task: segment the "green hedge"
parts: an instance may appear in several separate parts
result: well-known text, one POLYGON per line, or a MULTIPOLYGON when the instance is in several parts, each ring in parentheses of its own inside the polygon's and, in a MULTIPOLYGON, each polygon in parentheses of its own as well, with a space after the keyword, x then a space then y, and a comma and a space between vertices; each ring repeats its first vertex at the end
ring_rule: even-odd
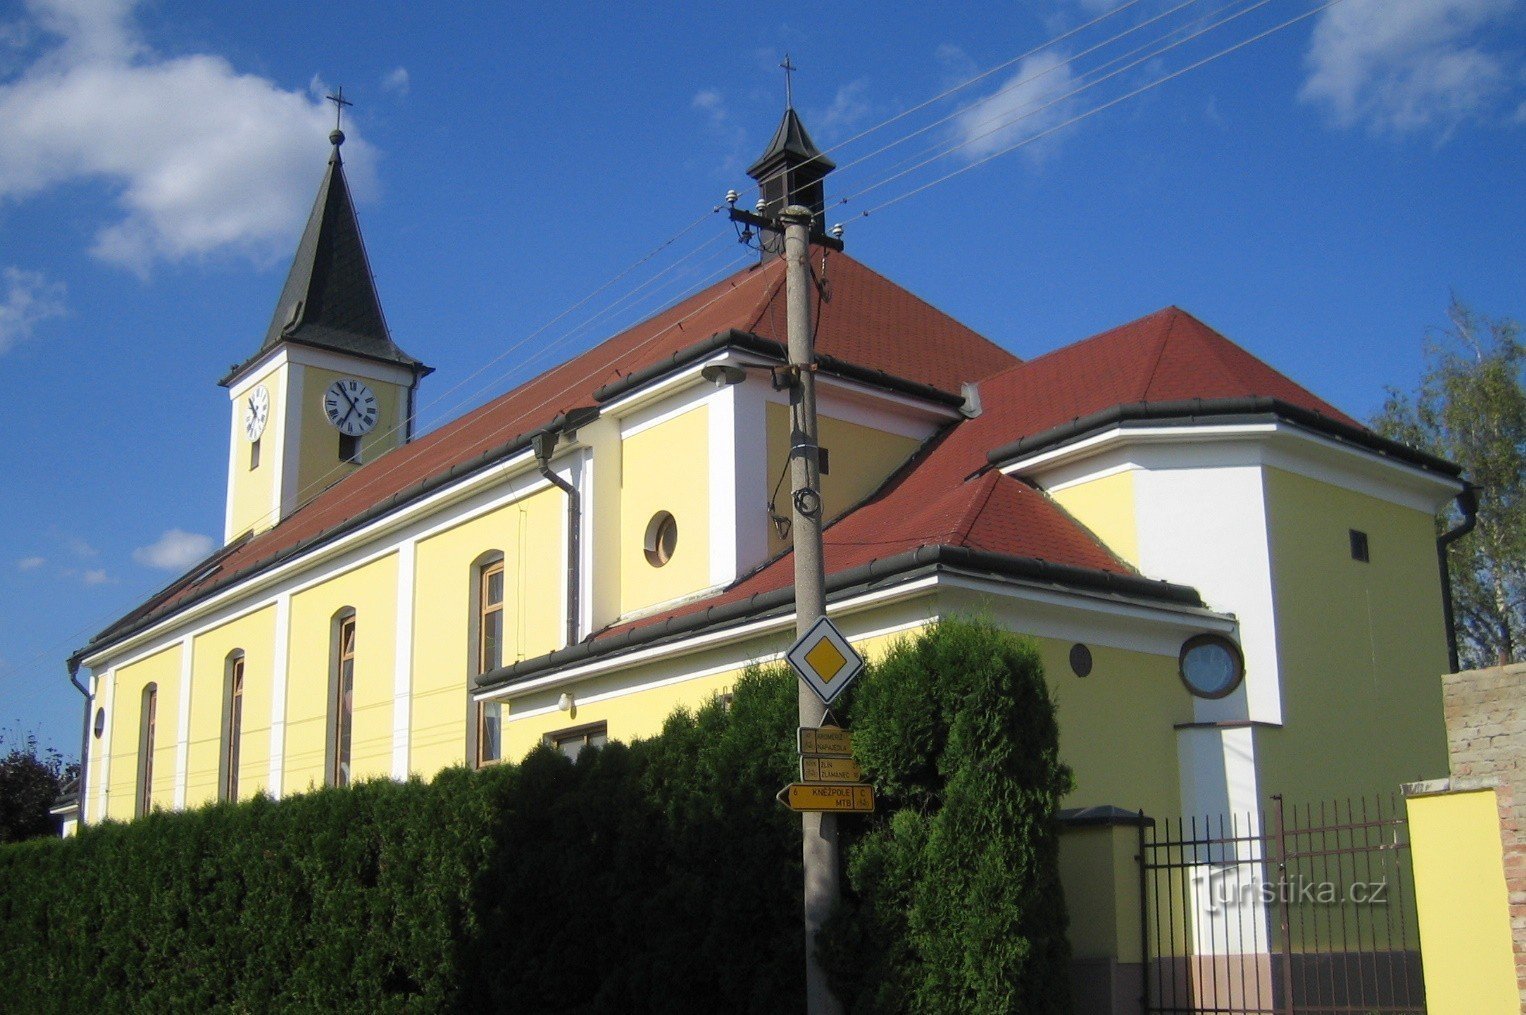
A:
MULTIPOLYGON (((795 682, 773 669, 743 676, 731 701, 675 713, 655 739, 585 752, 576 765, 549 750, 483 772, 447 771, 430 783, 378 781, 271 802, 265 799, 88 828, 77 838, 0 847, 0 1009, 35 1011, 672 1011, 798 1011, 802 992, 799 822, 771 798, 794 774, 795 682)), ((1066 777, 1054 756, 1053 714, 1031 651, 989 628, 946 622, 862 677, 851 710, 863 759, 887 805, 873 820, 847 819, 851 896, 833 921, 826 955, 852 1008, 859 1011, 1052 1010, 1045 996, 1063 999, 1065 948, 1050 815, 1066 777)))

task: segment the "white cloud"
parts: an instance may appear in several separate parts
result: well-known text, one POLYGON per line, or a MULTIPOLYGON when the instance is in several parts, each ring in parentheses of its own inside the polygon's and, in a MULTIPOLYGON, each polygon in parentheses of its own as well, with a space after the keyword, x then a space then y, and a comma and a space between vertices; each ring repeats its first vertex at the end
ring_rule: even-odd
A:
POLYGON ((17 561, 16 566, 19 570, 27 571, 36 569, 46 564, 46 558, 34 555, 23 558, 17 561))
POLYGON ((405 97, 411 89, 409 73, 406 68, 399 66, 383 77, 380 83, 381 90, 405 97))
POLYGON ((88 586, 102 585, 112 583, 113 580, 104 569, 86 569, 81 575, 82 583, 88 586))
POLYGON ((719 125, 725 122, 729 114, 721 92, 712 88, 707 88, 696 93, 691 101, 692 108, 702 111, 708 114, 714 124, 719 125))
POLYGON ((1338 126, 1364 124, 1378 132, 1404 133, 1433 129, 1444 135, 1465 120, 1493 116, 1512 85, 1519 87, 1520 71, 1502 51, 1488 48, 1482 29, 1516 7, 1516 0, 1347 0, 1320 13, 1306 57, 1308 76, 1299 93, 1302 100, 1325 106, 1338 126))
POLYGON ((868 84, 866 79, 857 79, 839 87, 830 106, 819 117, 813 118, 820 123, 822 132, 828 136, 849 129, 864 121, 872 113, 872 106, 864 96, 868 84))
POLYGON ((48 280, 42 273, 7 266, 0 274, 0 353, 4 353, 17 343, 30 338, 36 325, 45 320, 66 314, 66 286, 61 282, 48 280))
POLYGON ((84 559, 95 557, 98 552, 94 547, 85 540, 76 536, 63 536, 62 540, 63 544, 74 556, 84 559))
POLYGON ((1073 102, 1063 97, 1076 87, 1067 58, 1064 54, 1048 51, 1021 60, 1017 70, 999 90, 971 105, 953 120, 954 141, 964 145, 960 153, 972 160, 994 153, 1066 120, 1073 102))
POLYGON ((155 543, 133 550, 132 557, 137 563, 154 568, 175 571, 183 571, 208 555, 216 545, 211 537, 178 529, 167 530, 155 543))
MULTIPOLYGON (((282 88, 266 78, 238 72, 221 56, 202 54, 163 59, 137 39, 129 0, 34 0, 29 10, 46 47, 15 78, 0 85, 0 199, 21 200, 73 180, 100 179, 111 183, 121 217, 97 230, 92 253, 143 275, 158 261, 178 261, 227 251, 265 263, 285 255, 311 201, 333 113, 321 96, 282 88)), ((372 152, 347 123, 346 158, 358 190, 368 186, 372 152)))

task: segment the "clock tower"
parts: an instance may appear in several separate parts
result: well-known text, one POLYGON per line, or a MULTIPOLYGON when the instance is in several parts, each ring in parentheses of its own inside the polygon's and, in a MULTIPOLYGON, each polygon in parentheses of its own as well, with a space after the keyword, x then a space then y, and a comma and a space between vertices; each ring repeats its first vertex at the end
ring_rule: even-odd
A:
POLYGON ((254 355, 234 368, 219 382, 230 391, 231 429, 225 541, 271 528, 319 492, 361 466, 411 439, 417 382, 432 370, 402 351, 390 338, 365 251, 339 151, 345 136, 337 127, 329 136, 334 149, 264 341, 254 355))

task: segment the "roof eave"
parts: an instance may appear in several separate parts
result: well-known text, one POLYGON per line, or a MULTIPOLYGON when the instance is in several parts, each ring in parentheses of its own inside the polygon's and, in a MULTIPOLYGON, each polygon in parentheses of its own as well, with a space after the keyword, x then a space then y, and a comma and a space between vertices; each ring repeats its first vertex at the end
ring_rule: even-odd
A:
MULTIPOLYGON (((785 346, 774 340, 741 329, 729 328, 678 351, 666 358, 601 387, 593 393, 594 400, 601 404, 687 367, 723 349, 734 348, 784 362, 785 346)), ((936 387, 863 366, 828 355, 817 355, 819 367, 826 373, 951 407, 964 405, 965 396, 945 391, 936 387)))
POLYGON ((1458 465, 1304 407, 1264 395, 1213 399, 1198 399, 1131 403, 1113 406, 995 448, 986 454, 989 464, 999 467, 1127 423, 1203 425, 1245 421, 1270 416, 1308 428, 1375 454, 1454 479, 1460 477, 1462 470, 1458 465))
MULTIPOLYGON (((1135 599, 1151 600, 1182 608, 1206 608, 1198 592, 1189 586, 1042 560, 950 545, 928 545, 831 574, 826 578, 827 595, 839 597, 878 585, 890 579, 905 580, 921 572, 962 570, 1135 599)), ((794 588, 789 586, 577 644, 531 659, 523 660, 473 678, 473 689, 479 691, 512 686, 563 667, 621 653, 706 630, 738 624, 794 608, 794 588)))

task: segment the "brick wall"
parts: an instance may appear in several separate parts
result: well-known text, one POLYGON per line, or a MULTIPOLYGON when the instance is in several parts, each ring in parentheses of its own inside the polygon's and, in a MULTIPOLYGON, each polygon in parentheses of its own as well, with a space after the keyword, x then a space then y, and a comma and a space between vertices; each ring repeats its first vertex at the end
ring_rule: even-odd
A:
POLYGON ((1443 680, 1451 778, 1454 789, 1471 784, 1495 784, 1497 790, 1505 871, 1509 898, 1518 985, 1526 1012, 1526 663, 1447 675, 1443 680))

